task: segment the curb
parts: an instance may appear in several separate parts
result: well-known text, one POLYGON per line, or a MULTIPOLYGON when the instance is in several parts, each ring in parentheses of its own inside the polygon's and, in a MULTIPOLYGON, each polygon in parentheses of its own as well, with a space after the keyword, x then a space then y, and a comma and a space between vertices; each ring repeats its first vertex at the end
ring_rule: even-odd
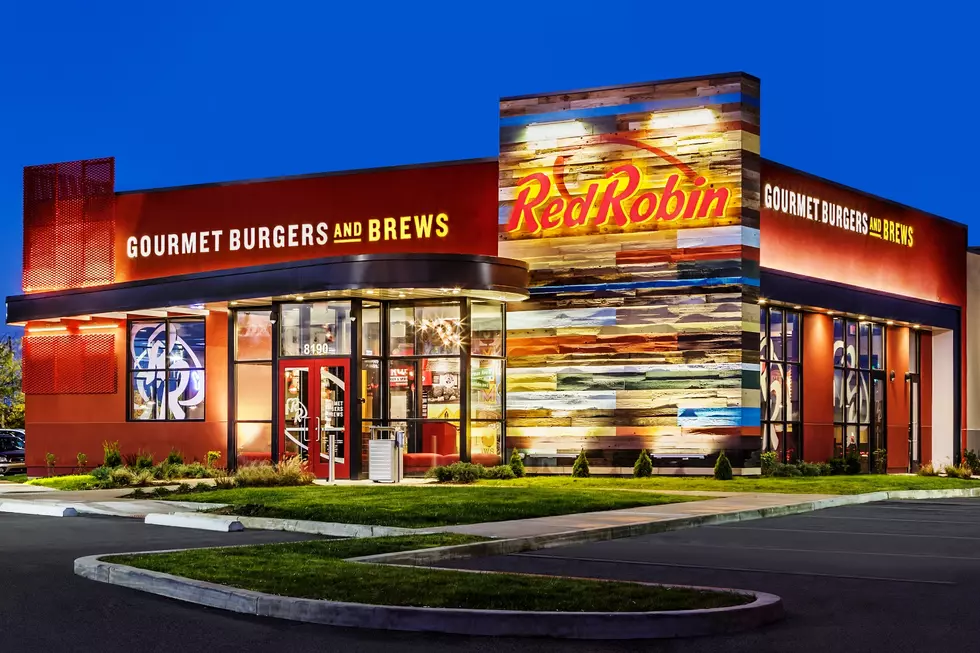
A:
POLYGON ((227 516, 238 521, 247 529, 284 531, 335 537, 344 537, 361 538, 387 536, 412 535, 427 533, 424 529, 415 529, 367 525, 287 519, 257 517, 227 516))
POLYGON ((732 592, 755 597, 754 601, 745 605, 711 609, 653 612, 544 612, 384 606, 278 596, 104 562, 96 555, 75 560, 73 573, 88 579, 138 590, 205 606, 251 615, 332 626, 466 635, 544 637, 571 639, 645 639, 702 636, 744 631, 781 619, 784 613, 781 599, 774 595, 755 591, 668 585, 675 587, 732 592))
POLYGON ((75 508, 69 505, 50 503, 36 503, 28 501, 6 500, 0 503, 0 512, 29 515, 59 517, 77 517, 78 513, 75 508))
MULTIPOLYGON (((618 526, 611 526, 526 537, 502 539, 412 551, 391 553, 351 558, 352 561, 386 564, 429 565, 450 560, 511 554, 562 546, 625 538, 691 528, 805 513, 828 508, 890 500, 909 499, 964 498, 980 497, 980 488, 958 490, 918 490, 886 491, 856 495, 843 495, 785 506, 758 508, 734 512, 702 515, 618 526)), ((450 533, 452 529, 439 529, 450 533)))
POLYGON ((239 532, 245 529, 235 517, 230 517, 207 515, 202 515, 194 513, 150 513, 145 516, 144 524, 223 532, 239 532))

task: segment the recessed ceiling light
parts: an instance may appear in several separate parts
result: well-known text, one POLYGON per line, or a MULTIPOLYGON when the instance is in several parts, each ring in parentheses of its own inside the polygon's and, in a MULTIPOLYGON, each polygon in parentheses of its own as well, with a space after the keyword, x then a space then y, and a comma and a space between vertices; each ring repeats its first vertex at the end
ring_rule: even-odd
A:
POLYGON ((862 321, 863 321, 867 319, 867 317, 863 315, 861 315, 857 318, 862 321))
POLYGON ((832 316, 836 314, 835 311, 827 311, 827 315, 830 316, 832 316))
POLYGON ((296 301, 303 301, 304 297, 302 295, 298 295, 294 297, 296 301))
POLYGON ((800 305, 796 305, 792 308, 794 308, 794 310, 798 310, 802 309, 802 306, 800 305))
POLYGON ((918 324, 914 324, 911 326, 915 329, 919 329, 920 327, 920 325, 918 324))
POLYGON ((761 305, 763 305, 767 303, 767 300, 763 298, 760 298, 757 302, 761 305))
POLYGON ((887 319, 886 324, 890 326, 895 324, 893 320, 888 320, 887 319))
POLYGON ((238 304, 238 301, 231 301, 230 300, 229 305, 234 306, 238 304))

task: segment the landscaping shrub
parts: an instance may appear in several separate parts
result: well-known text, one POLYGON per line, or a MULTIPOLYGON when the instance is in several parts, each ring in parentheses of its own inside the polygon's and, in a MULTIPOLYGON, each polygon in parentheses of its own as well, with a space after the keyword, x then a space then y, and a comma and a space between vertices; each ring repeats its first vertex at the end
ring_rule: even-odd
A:
POLYGON ((828 460, 828 465, 830 469, 830 475, 840 475, 845 473, 845 460, 841 457, 836 457, 828 460))
POLYGON ((185 482, 184 483, 180 483, 175 492, 183 494, 184 493, 189 493, 193 491, 193 486, 185 482))
POLYGON ((123 467, 116 467, 110 471, 110 475, 108 481, 111 484, 110 487, 123 487, 132 485, 135 478, 134 473, 127 468, 123 467))
POLYGON ((802 473, 798 466, 790 464, 778 463, 774 466, 771 476, 776 477, 794 477, 801 476, 802 473))
POLYGON ((573 464, 572 471, 572 476, 576 478, 584 478, 589 477, 590 473, 589 464, 583 447, 573 464))
POLYGON ((515 477, 520 478, 524 477, 526 473, 525 467, 523 463, 523 459, 520 453, 517 449, 514 449, 509 460, 509 464, 513 472, 515 477))
POLYGON ((844 460, 845 469, 844 470, 845 474, 850 475, 855 475, 861 473, 861 463, 859 455, 856 453, 849 453, 844 460))
POLYGON ((939 476, 939 469, 932 464, 932 462, 929 462, 922 465, 916 473, 920 476, 939 476))
POLYGON ((719 454, 714 469, 714 478, 718 480, 733 480, 733 472, 731 464, 723 450, 719 454))
POLYGON ((77 465, 76 472, 82 474, 87 467, 87 455, 81 452, 76 454, 76 459, 77 465))
POLYGON ((887 449, 876 449, 873 453, 875 464, 875 472, 881 474, 887 473, 887 449))
POLYGON ((103 446, 104 461, 102 466, 109 468, 113 468, 121 466, 123 462, 118 442, 112 442, 104 441, 103 446))
POLYGON ((56 464, 56 458, 54 454, 49 452, 45 457, 47 469, 47 475, 49 476, 53 475, 54 468, 56 464))
POLYGON ((964 463, 958 466, 946 465, 944 470, 948 478, 955 478, 970 479, 972 475, 972 471, 968 465, 964 463))
POLYGON ((225 476, 215 478, 214 488, 217 490, 221 490, 232 489, 236 487, 236 482, 234 478, 225 476))
POLYGON ((148 493, 140 488, 137 488, 127 497, 136 499, 145 497, 148 493))
POLYGON ((511 480, 517 477, 509 465, 500 465, 483 469, 483 478, 494 480, 511 480))
POLYGON ((448 466, 451 474, 451 482, 463 484, 467 484, 472 483, 484 476, 484 469, 482 465, 463 462, 457 462, 448 466))
POLYGON ((776 452, 771 451, 767 451, 762 453, 760 457, 761 463, 761 474, 764 476, 772 476, 776 465, 778 464, 776 452))
POLYGON ((305 463, 298 456, 294 456, 273 465, 266 462, 258 462, 244 465, 238 469, 233 478, 234 485, 238 487, 260 487, 309 485, 313 482, 314 476, 307 468, 305 463))
POLYGON ((103 465, 92 470, 89 474, 102 484, 110 482, 112 469, 103 465))
POLYGON ((832 470, 831 466, 828 462, 816 463, 820 469, 820 476, 829 476, 832 474, 832 470))
POLYGON ((135 457, 134 463, 130 466, 136 470, 151 470, 154 466, 152 453, 146 452, 139 450, 135 457))
POLYGON ((646 449, 643 449, 634 465, 633 472, 633 476, 637 478, 647 478, 652 476, 653 468, 652 461, 646 449))
POLYGON ((432 468, 426 471, 425 476, 427 478, 435 478, 438 483, 448 483, 452 481, 452 471, 449 466, 442 465, 432 468))
POLYGON ((802 476, 809 477, 813 477, 820 476, 821 472, 821 467, 817 464, 800 461, 796 466, 802 476))
POLYGON ((221 456, 221 452, 216 450, 212 450, 207 452, 205 466, 208 468, 213 468, 215 463, 221 456))
POLYGON ((168 454, 166 458, 165 463, 169 465, 184 465, 184 459, 182 453, 175 448, 172 448, 168 454))
POLYGON ((980 476, 980 456, 975 451, 963 449, 962 456, 964 462, 971 470, 972 474, 980 476))

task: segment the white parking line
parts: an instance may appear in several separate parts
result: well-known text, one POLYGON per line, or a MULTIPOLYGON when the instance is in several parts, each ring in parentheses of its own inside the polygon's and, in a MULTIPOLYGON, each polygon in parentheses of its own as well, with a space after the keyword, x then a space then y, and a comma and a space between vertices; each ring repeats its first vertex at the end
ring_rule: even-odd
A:
MULTIPOLYGON (((815 554, 825 554, 859 556, 908 558, 971 561, 980 561, 980 557, 974 556, 949 556, 928 554, 898 553, 875 551, 853 550, 803 549, 798 548, 736 545, 731 543, 719 544, 708 544, 684 542, 682 547, 689 548, 713 548, 729 550, 749 550, 770 551, 815 554)), ((650 542, 659 546, 679 546, 674 542, 650 542)))
POLYGON ((849 575, 843 575, 812 572, 785 571, 736 567, 728 567, 639 561, 617 560, 594 558, 557 556, 547 554, 519 553, 511 556, 568 561, 606 563, 620 565, 627 565, 693 569, 713 571, 722 571, 817 577, 834 578, 849 580, 874 581, 919 584, 942 585, 951 586, 958 584, 954 582, 948 581, 849 575))
POLYGON ((980 526, 980 522, 975 520, 969 521, 964 521, 941 519, 934 520, 918 519, 909 519, 889 518, 867 517, 841 516, 825 515, 809 514, 800 516, 807 519, 848 520, 870 521, 893 522, 931 523, 940 524, 952 524, 980 526))

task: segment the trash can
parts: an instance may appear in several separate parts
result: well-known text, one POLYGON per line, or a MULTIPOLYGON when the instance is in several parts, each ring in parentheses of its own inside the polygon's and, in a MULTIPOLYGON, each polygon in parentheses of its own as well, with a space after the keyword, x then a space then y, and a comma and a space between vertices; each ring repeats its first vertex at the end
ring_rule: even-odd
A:
POLYGON ((401 481, 403 476, 403 463, 402 456, 403 432, 393 427, 371 426, 370 429, 368 474, 371 481, 381 483, 397 483, 401 481))

